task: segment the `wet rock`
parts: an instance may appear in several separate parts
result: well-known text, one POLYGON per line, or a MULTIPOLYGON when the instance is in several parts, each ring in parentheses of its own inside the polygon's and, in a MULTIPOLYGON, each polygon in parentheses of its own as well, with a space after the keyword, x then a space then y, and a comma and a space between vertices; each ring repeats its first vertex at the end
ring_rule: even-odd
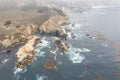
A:
POLYGON ((75 23, 72 23, 72 26, 75 27, 75 23))
POLYGON ((45 68, 48 69, 55 69, 56 68, 56 64, 53 62, 46 62, 44 65, 45 68))
POLYGON ((54 37, 53 41, 58 47, 60 49, 64 52, 67 52, 70 47, 70 45, 66 42, 63 41, 56 37, 54 37))
POLYGON ((68 50, 68 48, 64 42, 61 42, 58 46, 63 52, 67 52, 68 50))
POLYGON ((85 35, 89 38, 93 39, 94 37, 94 36, 88 33, 85 35))
POLYGON ((77 37, 73 34, 75 33, 71 33, 71 38, 74 39, 77 37))
POLYGON ((11 47, 8 47, 4 50, 8 53, 11 52, 13 48, 13 46, 9 46, 11 47))

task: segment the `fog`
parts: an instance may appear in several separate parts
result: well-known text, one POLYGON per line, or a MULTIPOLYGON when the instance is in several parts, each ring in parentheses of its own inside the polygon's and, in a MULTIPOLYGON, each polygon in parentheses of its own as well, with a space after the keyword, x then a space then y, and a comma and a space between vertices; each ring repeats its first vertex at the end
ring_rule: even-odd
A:
MULTIPOLYGON (((18 8, 25 5, 31 3, 35 5, 43 5, 43 6, 50 3, 55 3, 55 4, 59 4, 59 7, 61 7, 62 6, 63 7, 63 6, 66 7, 67 6, 67 8, 66 9, 68 10, 68 9, 71 9, 72 10, 72 9, 75 9, 77 6, 79 11, 80 10, 82 6, 83 7, 84 6, 84 7, 91 8, 92 6, 96 6, 96 5, 99 6, 99 5, 105 5, 105 6, 120 6, 120 0, 0 0, 0 10, 2 12, 1 10, 5 10, 7 11, 11 9, 18 8), (71 8, 73 8, 71 9, 71 8)), ((111 19, 111 15, 109 15, 110 14, 110 12, 108 13, 108 16, 110 16, 110 17, 106 18, 111 20, 111 23, 114 22, 116 23, 115 25, 116 25, 117 28, 119 28, 119 25, 116 25, 116 24, 119 24, 119 22, 118 22, 119 20, 116 21, 116 19, 112 21, 112 19, 114 19, 115 17, 118 17, 119 14, 117 14, 119 12, 116 10, 116 11, 111 11, 112 14, 114 12, 115 13, 116 12, 116 14, 113 15, 113 18, 111 19), (118 27, 117 26, 118 26, 118 27)), ((103 29, 101 31, 104 31, 105 33, 110 34, 109 32, 112 32, 111 34, 113 34, 113 36, 119 33, 113 34, 112 30, 113 30, 112 28, 114 28, 114 25, 112 24, 113 26, 111 26, 111 30, 109 30, 109 32, 106 31, 107 31, 110 26, 108 25, 108 28, 106 27, 106 29, 105 30, 103 29), (107 29, 107 30, 106 30, 107 29)), ((100 18, 95 16, 94 14, 92 18, 89 19, 96 18, 96 20, 90 20, 90 22, 93 21, 93 23, 95 23, 96 20, 101 20, 102 21, 105 20, 104 18, 104 15, 103 15, 103 20, 100 19, 101 17, 100 18)), ((0 17, 2 17, 4 13, 1 13, 0 17)), ((102 23, 100 23, 100 21, 98 21, 98 23, 96 23, 96 24, 102 24, 102 23)), ((107 22, 105 24, 110 22, 109 20, 106 20, 107 22)), ((15 12, 14 10, 12 11, 15 12)), ((118 30, 117 32, 119 32, 118 30)), ((103 13, 103 12, 100 12, 103 13)), ((4 17, 3 20, 4 20, 4 17)), ((5 16, 6 17, 6 15, 5 16)), ((103 27, 104 28, 104 26, 103 27)), ((57 6, 58 6, 58 5, 57 6)), ((106 11, 105 11, 106 12, 106 11)), ((6 19, 5 19, 6 20, 6 19)), ((90 23, 91 24, 91 23, 90 23)), ((94 24, 95 25, 95 24, 94 24)), ((100 25, 101 26, 101 25, 100 25)), ((111 35, 110 36, 111 36, 111 35)))
POLYGON ((29 3, 30 2, 37 2, 37 3, 41 2, 45 3, 46 2, 64 2, 69 3, 70 2, 74 3, 78 3, 78 4, 82 2, 87 3, 102 3, 114 5, 120 5, 120 0, 0 0, 0 6, 6 6, 15 4, 21 2, 29 3))

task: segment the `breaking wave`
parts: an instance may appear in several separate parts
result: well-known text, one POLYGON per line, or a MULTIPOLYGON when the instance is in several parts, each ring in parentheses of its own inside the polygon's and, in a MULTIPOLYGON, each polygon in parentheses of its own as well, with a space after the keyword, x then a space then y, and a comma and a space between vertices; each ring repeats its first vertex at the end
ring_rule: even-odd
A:
POLYGON ((73 35, 77 38, 74 39, 83 39, 84 35, 83 30, 83 28, 81 24, 74 24, 74 26, 71 24, 69 25, 64 26, 65 29, 70 29, 71 31, 67 33, 69 39, 72 39, 72 35, 70 34, 75 34, 73 35))
POLYGON ((86 48, 82 48, 82 49, 71 47, 67 53, 65 54, 67 55, 69 60, 73 62, 71 63, 81 63, 85 58, 85 56, 80 52, 90 52, 90 50, 86 48))
POLYGON ((37 74, 36 76, 37 80, 48 80, 47 76, 43 75, 41 75, 41 76, 37 74))
POLYGON ((16 68, 15 66, 14 70, 13 74, 14 72, 14 76, 15 80, 19 80, 20 79, 20 75, 26 72, 27 72, 27 68, 25 67, 24 69, 16 68))
POLYGON ((35 50, 36 52, 36 56, 39 57, 45 57, 45 52, 41 50, 46 47, 50 48, 50 42, 46 40, 45 41, 46 37, 44 37, 41 41, 43 42, 38 44, 37 45, 35 50))
POLYGON ((82 48, 78 50, 81 52, 90 52, 91 50, 86 48, 82 48))
POLYGON ((9 61, 9 59, 4 59, 4 60, 0 62, 3 64, 9 61))
POLYGON ((94 9, 101 9, 110 7, 114 7, 115 6, 111 6, 99 5, 95 5, 91 8, 94 9))
POLYGON ((80 52, 76 53, 74 52, 79 51, 79 49, 71 48, 70 47, 68 54, 67 52, 69 60, 73 62, 71 63, 81 63, 85 58, 83 55, 82 56, 80 52))
MULTIPOLYGON (((49 43, 46 39, 45 41, 46 37, 44 37, 41 41, 43 42, 38 44, 37 45, 35 51, 36 52, 36 56, 39 57, 45 57, 44 53, 45 54, 46 53, 41 50, 46 47, 50 47, 49 44, 49 43)), ((15 67, 13 72, 14 74, 15 80, 19 80, 21 76, 20 75, 26 72, 27 72, 27 67, 26 67, 23 69, 17 68, 15 67)), ((46 80, 46 78, 47 77, 43 76, 38 77, 37 75, 38 79, 36 80, 46 80)), ((37 59, 38 58, 34 59, 37 60, 37 59)), ((33 65, 32 62, 31 64, 33 65)))

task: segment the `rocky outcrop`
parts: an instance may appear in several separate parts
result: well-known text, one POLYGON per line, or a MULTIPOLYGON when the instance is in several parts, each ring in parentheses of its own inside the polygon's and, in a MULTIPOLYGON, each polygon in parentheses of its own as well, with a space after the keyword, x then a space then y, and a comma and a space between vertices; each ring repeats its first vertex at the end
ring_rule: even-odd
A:
POLYGON ((3 34, 1 31, 0 36, 0 46, 5 50, 3 51, 9 52, 11 51, 14 45, 20 43, 24 43, 24 46, 21 46, 17 53, 16 54, 16 58, 17 66, 18 68, 22 68, 25 67, 25 66, 33 61, 35 57, 34 48, 37 43, 41 41, 40 40, 37 36, 33 36, 32 34, 37 31, 37 27, 34 25, 30 25, 26 26, 21 26, 17 28, 13 27, 7 28, 2 28, 3 30, 3 34))
POLYGON ((48 69, 55 69, 56 68, 56 64, 53 62, 46 62, 44 65, 45 68, 48 69))
POLYGON ((62 24, 67 22, 67 21, 66 17, 59 15, 56 15, 52 16, 45 22, 39 27, 40 32, 43 33, 43 32, 50 33, 53 35, 58 36, 66 36, 66 30, 61 26, 62 24))
POLYGON ((10 47, 12 44, 10 40, 8 39, 6 39, 2 41, 2 46, 3 44, 4 48, 10 47))
POLYGON ((10 52, 11 51, 13 47, 11 41, 8 39, 4 39, 6 40, 1 41, 1 45, 2 45, 6 52, 10 52))
POLYGON ((1 29, 3 30, 3 32, 0 32, 0 47, 4 47, 2 48, 8 52, 11 50, 13 49, 11 48, 15 45, 13 44, 20 43, 24 43, 22 42, 26 43, 28 41, 28 37, 26 36, 29 36, 33 34, 33 33, 37 31, 37 27, 36 26, 31 24, 31 25, 26 26, 22 26, 18 28, 12 27, 10 28, 0 28, 1 29))
MULTIPOLYGON (((14 44, 22 42, 26 42, 27 40, 26 36, 22 34, 18 33, 16 33, 12 35, 7 35, 7 37, 4 37, 0 36, 1 37, 0 41, 0 45, 6 52, 10 52, 12 49, 14 45, 14 44)), ((5 36, 4 34, 3 36, 5 36)))
MULTIPOLYGON (((15 24, 13 24, 9 27, 3 26, 5 27, 0 27, 0 47, 3 47, 8 52, 13 49, 11 48, 16 44, 20 43, 24 43, 23 46, 20 47, 16 54, 16 64, 18 68, 23 68, 29 64, 33 61, 36 55, 34 51, 34 49, 36 45, 39 40, 39 38, 35 36, 33 36, 35 32, 40 31, 41 33, 45 33, 50 34, 50 35, 59 37, 60 39, 54 39, 55 44, 64 52, 68 51, 69 47, 69 44, 63 41, 64 38, 65 40, 67 36, 67 33, 65 29, 63 27, 64 24, 68 23, 68 19, 64 13, 60 10, 55 8, 48 10, 48 13, 46 13, 46 12, 41 14, 40 17, 43 17, 41 18, 40 19, 35 17, 35 19, 33 17, 30 21, 31 24, 30 25, 26 24, 21 24, 22 21, 20 19, 20 23, 13 25, 15 24), (43 15, 46 14, 47 16, 43 15), (60 40, 61 38, 62 40, 60 40), (35 21, 35 24, 34 22, 35 21), (39 23, 41 24, 38 24, 39 23), (19 25, 20 24, 22 25, 19 25), (36 25, 38 26, 35 26, 36 25)), ((55 64, 51 62, 47 62, 44 66, 44 67, 49 68, 54 68, 55 66, 55 64)), ((30 20, 28 19, 23 19, 26 20, 30 20)), ((38 15, 37 17, 39 17, 38 15)), ((25 23, 27 23, 26 21, 25 23)))
MULTIPOLYGON (((21 47, 20 48, 16 54, 16 60, 18 69, 19 68, 23 68, 29 64, 33 61, 36 55, 34 51, 34 48, 38 40, 39 40, 38 37, 34 36, 32 38, 28 39, 27 43, 23 46, 21 47)), ((66 18, 60 15, 53 15, 39 27, 39 31, 42 33, 47 33, 57 36, 62 37, 66 37, 67 35, 66 31, 61 25, 67 21, 66 18)), ((55 38, 57 39, 54 39, 55 44, 64 52, 67 52, 69 48, 69 44, 63 41, 58 38, 59 39, 55 38)), ((23 34, 31 35, 33 31, 34 33, 34 31, 36 32, 38 28, 32 25, 28 26, 27 29, 25 28, 20 28, 19 32, 20 31, 22 31, 23 34)), ((51 69, 55 68, 55 64, 51 62, 46 62, 44 65, 45 68, 51 69)))
POLYGON ((23 68, 27 65, 29 64, 34 60, 35 56, 34 48, 37 43, 41 41, 40 40, 39 37, 35 36, 30 36, 29 39, 25 45, 20 47, 20 48, 16 54, 16 60, 18 69, 19 68, 23 68))
POLYGON ((64 52, 67 52, 70 47, 70 45, 66 42, 63 41, 56 37, 54 37, 53 41, 58 47, 60 49, 64 52))

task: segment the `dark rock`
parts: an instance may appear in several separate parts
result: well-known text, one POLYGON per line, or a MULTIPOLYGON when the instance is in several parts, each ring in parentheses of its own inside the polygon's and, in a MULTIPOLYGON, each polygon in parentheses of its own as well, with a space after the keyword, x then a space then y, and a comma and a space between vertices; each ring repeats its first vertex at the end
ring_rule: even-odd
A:
POLYGON ((58 47, 60 49, 64 52, 67 52, 70 47, 71 46, 67 43, 63 41, 56 37, 53 39, 54 42, 58 47))

